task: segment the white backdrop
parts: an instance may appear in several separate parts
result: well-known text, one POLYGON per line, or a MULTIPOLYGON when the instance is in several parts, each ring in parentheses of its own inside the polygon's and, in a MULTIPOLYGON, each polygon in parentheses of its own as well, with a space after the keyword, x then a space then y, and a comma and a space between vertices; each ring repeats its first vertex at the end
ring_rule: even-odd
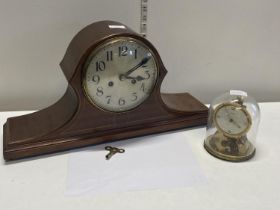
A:
MULTIPOLYGON (((213 97, 230 89, 242 89, 247 91, 259 101, 280 101, 280 15, 279 11, 280 1, 276 0, 183 0, 163 1, 150 0, 148 11, 148 38, 157 48, 169 73, 165 79, 162 89, 165 92, 190 92, 204 102, 209 103, 213 97)), ((85 26, 93 22, 106 19, 119 21, 139 32, 140 0, 23 0, 0 0, 0 110, 25 110, 40 109, 48 106, 60 98, 66 89, 66 81, 62 72, 59 68, 59 64, 70 41, 75 34, 85 26)))

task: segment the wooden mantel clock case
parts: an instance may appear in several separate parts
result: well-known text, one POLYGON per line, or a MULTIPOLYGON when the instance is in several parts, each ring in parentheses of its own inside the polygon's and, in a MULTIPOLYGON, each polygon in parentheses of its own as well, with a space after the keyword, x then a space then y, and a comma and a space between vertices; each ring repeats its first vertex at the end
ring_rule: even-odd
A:
POLYGON ((151 43, 121 23, 110 21, 102 21, 91 24, 79 32, 72 40, 60 65, 68 81, 68 87, 64 95, 58 102, 47 108, 34 113, 22 116, 9 118, 4 126, 4 157, 6 161, 55 152, 134 137, 194 126, 206 125, 208 108, 188 93, 170 94, 160 93, 160 86, 167 72, 157 51, 151 43))

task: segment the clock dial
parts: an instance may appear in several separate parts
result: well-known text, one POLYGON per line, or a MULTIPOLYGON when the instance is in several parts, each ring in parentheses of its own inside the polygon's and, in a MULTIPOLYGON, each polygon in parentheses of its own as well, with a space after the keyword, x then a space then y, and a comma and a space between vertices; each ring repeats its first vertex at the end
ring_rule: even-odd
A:
POLYGON ((118 38, 107 42, 91 53, 84 67, 84 75, 83 86, 86 94, 91 103, 104 110, 115 112, 120 112, 130 110, 136 107, 146 100, 151 93, 156 83, 158 75, 158 69, 153 54, 146 45, 138 40, 130 38, 118 38))
POLYGON ((216 109, 214 119, 218 129, 222 131, 225 135, 232 136, 239 136, 245 134, 249 129, 251 125, 251 118, 249 114, 244 107, 241 106, 236 104, 230 103, 228 104, 223 104, 221 105, 216 109))

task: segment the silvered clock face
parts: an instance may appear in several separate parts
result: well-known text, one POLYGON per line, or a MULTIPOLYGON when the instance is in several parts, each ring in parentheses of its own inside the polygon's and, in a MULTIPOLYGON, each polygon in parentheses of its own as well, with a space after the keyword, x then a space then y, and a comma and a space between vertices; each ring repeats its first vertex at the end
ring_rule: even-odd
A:
POLYGON ((224 103, 226 104, 222 104, 216 108, 214 117, 215 123, 218 129, 224 133, 226 135, 231 137, 244 135, 249 129, 251 125, 251 119, 250 115, 246 109, 246 108, 237 104, 233 103, 224 103))
POLYGON ((137 40, 130 38, 116 38, 105 43, 92 52, 87 61, 84 67, 84 75, 83 86, 86 94, 91 103, 104 110, 115 112, 120 112, 130 110, 136 107, 146 100, 151 93, 157 80, 158 74, 158 68, 153 54, 145 44, 137 40))

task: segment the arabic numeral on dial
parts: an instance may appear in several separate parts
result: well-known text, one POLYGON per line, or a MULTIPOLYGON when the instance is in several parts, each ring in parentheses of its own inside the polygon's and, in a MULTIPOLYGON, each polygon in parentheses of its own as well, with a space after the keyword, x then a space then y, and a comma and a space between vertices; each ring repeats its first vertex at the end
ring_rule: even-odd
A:
POLYGON ((138 97, 136 92, 134 92, 133 94, 132 92, 132 97, 131 101, 136 101, 138 97))
POLYGON ((149 71, 145 71, 145 72, 147 76, 145 79, 149 79, 150 78, 150 74, 149 71))
POLYGON ((120 98, 118 104, 119 102, 120 107, 121 106, 125 105, 126 101, 122 98, 120 98))
POLYGON ((100 97, 101 96, 102 96, 104 92, 103 93, 103 88, 102 87, 98 87, 97 90, 96 95, 100 97))
POLYGON ((100 76, 98 75, 93 75, 92 80, 94 82, 97 84, 98 84, 100 80, 100 76))
POLYGON ((107 102, 107 104, 110 104, 111 100, 111 96, 106 96, 107 102))
POLYGON ((106 65, 104 61, 97 61, 96 64, 96 71, 104 71, 106 67, 106 65))
POLYGON ((117 49, 119 49, 119 56, 126 56, 128 53, 128 47, 126 46, 121 46, 117 49))
POLYGON ((111 51, 107 51, 106 54, 107 61, 112 61, 113 59, 113 52, 111 51))
POLYGON ((145 92, 145 83, 142 83, 140 89, 141 90, 144 92, 145 92))

